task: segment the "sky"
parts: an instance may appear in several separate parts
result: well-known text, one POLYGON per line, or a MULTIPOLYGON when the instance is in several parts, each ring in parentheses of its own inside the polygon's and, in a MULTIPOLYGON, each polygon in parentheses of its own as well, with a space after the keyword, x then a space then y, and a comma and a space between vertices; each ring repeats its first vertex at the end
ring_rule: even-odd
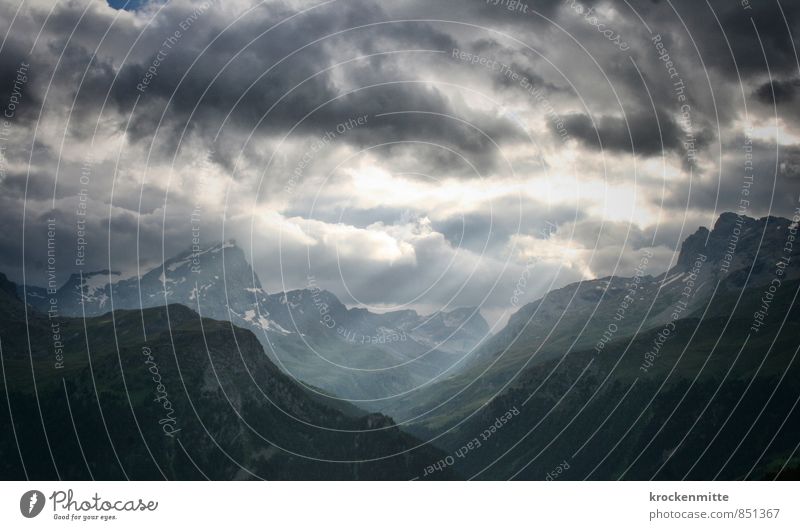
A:
POLYGON ((477 305, 497 319, 555 287, 583 279, 632 273, 645 249, 655 254, 647 272, 657 276, 676 262, 681 241, 702 226, 712 226, 721 212, 791 216, 800 201, 800 66, 797 53, 800 4, 786 0, 749 2, 680 0, 611 2, 476 0, 191 1, 13 0, 0 4, 0 101, 4 114, 0 127, 0 270, 16 281, 45 286, 51 273, 62 283, 71 273, 113 269, 131 276, 191 247, 235 238, 269 292, 307 287, 310 277, 347 303, 381 311, 411 307, 423 312, 477 305))

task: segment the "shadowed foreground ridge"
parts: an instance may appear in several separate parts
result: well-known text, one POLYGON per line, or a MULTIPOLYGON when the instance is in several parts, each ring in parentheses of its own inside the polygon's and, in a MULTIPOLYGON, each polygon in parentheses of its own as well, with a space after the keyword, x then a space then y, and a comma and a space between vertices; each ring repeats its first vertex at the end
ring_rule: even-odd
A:
POLYGON ((727 249, 738 216, 723 213, 711 233, 703 227, 685 241, 675 268, 657 276, 646 275, 639 279, 610 277, 566 286, 523 308, 481 351, 485 363, 428 392, 425 403, 442 403, 462 388, 464 392, 411 429, 423 437, 465 420, 439 442, 453 453, 475 438, 482 442, 480 452, 458 460, 457 470, 466 477, 545 480, 553 478, 552 470, 568 468, 556 477, 569 480, 593 479, 682 480, 793 478, 800 467, 800 400, 798 354, 800 347, 800 311, 796 302, 800 286, 800 245, 785 246, 797 225, 780 217, 741 218, 736 250, 731 260, 727 249), (485 429, 514 406, 522 412, 502 428, 502 435, 481 440, 485 429), (629 304, 622 320, 613 318, 632 284, 638 294, 629 304))
MULTIPOLYGON (((135 311, 121 311, 86 320, 86 336, 81 319, 60 319, 60 333, 64 346, 63 368, 54 368, 51 325, 44 315, 28 312, 31 347, 29 358, 24 329, 26 316, 10 282, 0 278, 0 334, 3 340, 4 387, 14 418, 14 435, 2 437, 2 479, 205 479, 410 479, 442 454, 429 446, 408 451, 421 443, 398 429, 387 416, 366 413, 307 392, 279 371, 265 355, 253 333, 223 322, 200 318, 190 310, 179 305, 135 311), (324 462, 316 459, 350 461, 345 463, 324 462), (308 425, 323 425, 325 431, 308 425)), ((11 434, 7 405, 0 412, 0 431, 11 434)))

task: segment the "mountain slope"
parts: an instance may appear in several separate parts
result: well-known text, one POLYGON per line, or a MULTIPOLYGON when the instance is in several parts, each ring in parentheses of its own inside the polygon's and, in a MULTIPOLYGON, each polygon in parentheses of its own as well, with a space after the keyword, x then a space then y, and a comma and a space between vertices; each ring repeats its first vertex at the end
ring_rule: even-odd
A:
MULTIPOLYGON (((1 438, 0 478, 6 479, 203 479, 261 478, 271 479, 414 479, 422 468, 443 455, 399 430, 389 417, 378 414, 345 414, 302 388, 280 372, 264 354, 254 333, 223 322, 203 318, 179 304, 139 311, 120 311, 85 320, 65 318, 50 321, 44 314, 29 314, 30 350, 26 340, 13 340, 25 309, 11 289, 0 289, 3 391, 10 401, 0 412, 0 431, 11 434, 1 438), (59 347, 64 359, 55 357, 59 347)), ((10 284, 2 276, 0 286, 10 284)))
MULTIPOLYGON (((172 303, 182 304, 209 318, 228 320, 255 333, 269 356, 284 372, 321 394, 360 401, 364 407, 379 411, 383 398, 409 391, 461 363, 461 358, 470 354, 489 333, 488 326, 477 308, 459 309, 423 317, 410 310, 376 314, 360 308, 346 308, 332 293, 320 289, 309 279, 309 288, 270 295, 265 291, 240 247, 230 241, 211 246, 200 252, 184 252, 138 278, 119 279, 119 273, 106 271, 72 277, 55 295, 59 314, 76 317, 103 315, 113 309, 132 309, 163 306, 172 303)), ((28 303, 42 311, 48 311, 50 303, 38 287, 26 289, 28 303)))
MULTIPOLYGON (((795 227, 788 219, 769 217, 758 220, 727 213, 721 215, 712 232, 702 227, 684 242, 676 267, 653 278, 645 266, 642 274, 632 278, 612 277, 575 283, 549 293, 541 299, 525 306, 511 317, 507 326, 485 342, 477 351, 472 366, 439 384, 425 388, 412 397, 394 402, 385 411, 400 421, 417 417, 426 429, 443 428, 453 425, 484 404, 508 385, 525 369, 563 357, 570 352, 589 350, 601 355, 610 342, 652 329, 658 329, 705 307, 716 288, 718 296, 734 294, 734 300, 743 287, 752 288, 756 293, 774 278, 777 262, 783 257, 785 244, 795 227), (733 260, 727 255, 728 243, 735 228, 739 234, 733 260)), ((787 255, 791 264, 784 272, 784 281, 800 278, 800 246, 795 245, 787 255)), ((714 305, 708 310, 713 314, 728 311, 734 306, 714 305)))
MULTIPOLYGON (((800 281, 784 282, 760 331, 752 331, 753 314, 760 309, 763 288, 747 289, 734 314, 700 317, 699 313, 677 321, 670 340, 664 343, 651 367, 644 356, 658 339, 659 329, 612 341, 601 355, 592 350, 569 353, 563 360, 550 360, 523 371, 511 387, 438 442, 453 454, 471 440, 480 437, 495 420, 514 407, 521 412, 481 445, 481 452, 459 458, 454 468, 465 476, 489 479, 601 479, 661 480, 760 479, 786 475, 800 469, 800 458, 790 459, 800 441, 800 390, 796 384, 800 376, 800 309, 797 304, 800 281)), ((733 307, 739 294, 727 292, 713 299, 714 306, 733 307)))

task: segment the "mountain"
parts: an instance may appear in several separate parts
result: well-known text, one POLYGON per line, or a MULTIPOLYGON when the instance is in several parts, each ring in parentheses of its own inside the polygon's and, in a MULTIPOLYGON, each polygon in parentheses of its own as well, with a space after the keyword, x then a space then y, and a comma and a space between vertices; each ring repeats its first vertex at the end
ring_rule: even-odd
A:
POLYGON ((786 254, 784 249, 796 225, 786 218, 766 217, 758 220, 730 213, 721 214, 712 231, 702 227, 684 241, 676 265, 666 272, 653 276, 647 255, 643 253, 638 275, 631 277, 610 277, 574 283, 548 293, 542 298, 521 308, 509 320, 507 326, 485 341, 476 351, 471 366, 436 385, 424 388, 414 395, 393 402, 384 411, 400 421, 419 417, 420 432, 433 432, 453 425, 504 391, 525 370, 550 361, 562 359, 573 352, 590 350, 600 356, 613 340, 622 340, 652 329, 660 331, 664 326, 698 312, 707 316, 728 314, 734 306, 709 304, 713 294, 715 300, 727 295, 737 296, 745 288, 759 294, 775 276, 778 262, 785 258, 792 264, 783 273, 783 282, 800 278, 800 246, 796 245, 786 254), (736 234, 735 252, 729 253, 731 242, 736 234))
MULTIPOLYGON (((244 251, 232 240, 198 252, 186 251, 138 277, 121 279, 118 272, 102 271, 81 276, 75 274, 54 295, 60 315, 76 317, 104 315, 113 309, 132 309, 156 307, 174 303, 185 305, 205 317, 228 321, 254 332, 270 357, 285 373, 306 385, 309 390, 330 396, 357 401, 367 408, 380 411, 382 401, 396 394, 406 393, 446 372, 452 372, 465 364, 463 360, 489 335, 489 327, 477 308, 461 308, 422 317, 411 309, 377 314, 361 308, 347 308, 330 292, 319 289, 310 278, 308 288, 281 293, 267 294, 246 258, 244 251)), ((35 308, 46 312, 50 307, 49 297, 43 296, 42 290, 36 287, 27 289, 27 301, 35 308)))
MULTIPOLYGON (((440 451, 399 430, 389 416, 368 414, 352 407, 345 410, 301 387, 284 374, 268 359, 254 333, 224 322, 201 317, 188 308, 175 304, 138 311, 122 310, 84 319, 62 317, 51 319, 40 313, 26 310, 13 285, 0 274, 0 356, 4 376, 2 393, 9 400, 0 412, 0 431, 11 435, 0 437, 0 478, 44 480, 189 479, 416 479, 426 467, 444 457, 440 451)), ((450 471, 437 478, 453 478, 450 471)))
POLYGON ((436 444, 446 450, 453 468, 467 478, 549 480, 616 479, 655 480, 764 479, 796 477, 800 468, 800 393, 798 389, 800 341, 800 256, 794 240, 798 223, 775 217, 753 219, 724 213, 711 230, 701 228, 684 242, 676 265, 665 273, 652 277, 642 270, 633 278, 611 277, 568 285, 519 310, 505 327, 480 348, 471 368, 417 394, 413 402, 395 403, 398 419, 418 417, 405 428, 423 439, 436 438, 436 444))
MULTIPOLYGON (((17 288, 0 276, 0 358, 10 394, 10 409, 0 407, 0 429, 11 411, 22 454, 54 456, 30 460, 42 476, 53 476, 52 459, 72 474, 87 473, 77 440, 88 445, 90 456, 119 477, 123 469, 146 477, 199 475, 198 467, 222 478, 251 476, 286 478, 364 478, 369 477, 510 479, 765 479, 795 477, 800 473, 800 388, 800 307, 800 248, 794 242, 798 223, 776 217, 755 219, 723 213, 712 229, 700 228, 683 242, 676 264, 663 274, 655 270, 644 252, 635 277, 610 277, 576 283, 554 291, 515 312, 504 329, 489 338, 477 308, 465 308, 421 317, 411 310, 378 314, 342 305, 334 295, 311 284, 308 289, 265 294, 239 248, 231 244, 211 248, 203 283, 179 275, 181 257, 133 282, 152 288, 153 276, 162 286, 164 303, 192 294, 202 318, 182 304, 101 314, 87 319, 58 318, 62 357, 55 350, 53 321, 16 298, 17 288), (320 388, 389 394, 412 383, 428 354, 451 360, 470 348, 464 368, 391 400, 346 402, 320 388), (160 409, 152 407, 152 357, 180 419, 181 440, 192 439, 192 447, 182 446, 162 432, 160 409), (380 363, 412 357, 418 347, 424 356, 395 378, 380 363), (360 363, 364 371, 338 367, 329 360, 360 363), (292 380, 293 369, 326 386, 292 380), (255 296, 252 315, 238 297, 255 296), (367 455, 365 463, 349 462, 358 451, 367 455), (319 463, 295 456, 294 452, 322 459, 319 463), (209 320, 207 312, 231 321, 209 320), (375 461, 382 453, 399 456, 375 461)), ((92 292, 93 304, 124 295, 128 279, 92 292)), ((4 463, 4 475, 20 476, 20 462, 12 457, 4 463)), ((3 454, 17 455, 13 438, 6 437, 3 454)))
MULTIPOLYGON (((609 277, 575 283, 550 292, 541 299, 525 306, 514 314, 505 328, 485 344, 480 353, 494 355, 503 351, 504 363, 518 355, 528 357, 534 352, 534 362, 560 356, 566 351, 598 347, 611 324, 614 338, 669 322, 677 310, 683 316, 703 306, 716 288, 727 292, 765 285, 774 277, 776 263, 781 259, 792 221, 770 216, 759 220, 743 216, 739 227, 736 213, 722 213, 712 231, 702 227, 684 241, 676 265, 666 272, 651 277, 647 256, 642 254, 639 277, 609 277), (726 259, 727 249, 737 227, 739 233, 732 259, 726 259)), ((800 269, 792 266, 787 272, 787 279, 800 278, 800 269)), ((800 256, 800 247, 795 247, 789 255, 790 260, 800 256)))
MULTIPOLYGON (((452 467, 466 478, 536 480, 693 480, 790 479, 800 471, 800 406, 798 353, 800 348, 800 308, 797 303, 800 280, 783 282, 758 333, 751 330, 754 315, 761 307, 764 287, 746 288, 743 293, 727 292, 713 297, 712 306, 729 308, 726 314, 702 315, 702 310, 674 322, 671 338, 663 343, 651 367, 646 353, 652 351, 663 328, 650 329, 635 336, 612 340, 600 355, 593 350, 574 351, 560 359, 552 359, 523 370, 509 387, 436 441, 456 461, 452 467), (476 438, 481 452, 464 450, 476 438), (520 411, 505 422, 497 422, 511 410, 520 411)), ((434 431, 418 430, 423 439, 434 431)))

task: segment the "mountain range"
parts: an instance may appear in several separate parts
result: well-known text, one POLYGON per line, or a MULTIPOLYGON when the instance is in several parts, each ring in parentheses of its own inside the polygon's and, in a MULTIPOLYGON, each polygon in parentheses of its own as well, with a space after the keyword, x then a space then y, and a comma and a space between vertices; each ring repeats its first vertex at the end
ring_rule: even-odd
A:
POLYGON ((447 426, 460 420, 457 407, 469 412, 484 403, 493 393, 509 384, 524 370, 553 359, 561 359, 575 351, 591 350, 602 354, 609 341, 626 339, 651 329, 660 330, 671 322, 694 316, 699 317, 728 314, 732 307, 715 305, 714 301, 723 296, 750 290, 759 294, 775 277, 778 262, 785 257, 790 263, 781 276, 784 282, 800 278, 800 244, 785 254, 784 245, 798 224, 780 217, 766 217, 759 220, 724 212, 711 231, 702 226, 683 242, 675 265, 665 272, 653 276, 644 252, 638 274, 633 277, 613 276, 574 283, 549 292, 542 298, 524 306, 511 316, 506 326, 476 349, 470 367, 441 384, 425 388, 404 402, 398 399, 387 412, 401 418, 404 412, 415 418, 424 413, 436 427, 447 426), (731 259, 725 254, 735 230, 738 235, 735 251, 731 259), (430 412, 428 403, 445 404, 430 412))
MULTIPOLYGON (((0 280, 4 384, 13 396, 15 436, 31 436, 35 454, 55 451, 43 426, 72 443, 71 472, 80 473, 78 429, 94 433, 104 463, 122 474, 137 461, 147 461, 151 478, 164 468, 148 462, 169 462, 174 476, 184 477, 210 466, 224 478, 244 478, 240 459, 260 476, 361 478, 389 473, 388 478, 579 479, 753 479, 797 477, 800 466, 800 391, 798 387, 800 247, 794 243, 798 222, 778 217, 752 218, 725 212, 711 229, 701 228, 684 240, 674 265, 664 272, 655 271, 644 248, 634 276, 591 279, 562 287, 519 309, 494 336, 475 307, 420 316, 412 310, 379 314, 345 306, 331 293, 318 288, 312 278, 305 289, 268 295, 235 242, 214 245, 198 256, 185 252, 138 278, 120 279, 111 271, 71 278, 55 295, 64 368, 55 367, 52 320, 47 318, 47 293, 0 280), (191 420, 179 438, 197 440, 196 452, 177 446, 151 422, 146 433, 141 418, 153 415, 145 347, 175 391, 175 414, 191 420), (105 441, 119 438, 132 445, 128 464, 105 441), (153 437, 163 448, 155 459, 138 441, 153 437), (326 461, 319 468, 287 448, 326 461), (69 426, 69 415, 89 424, 69 426), (348 461, 363 452, 368 463, 348 461)), ((43 476, 53 472, 47 459, 40 459, 43 476)), ((12 461, 5 473, 20 476, 12 461)))
MULTIPOLYGON (((53 319, 24 307, 13 284, 0 274, 0 354, 3 390, 8 402, 0 412, 0 430, 10 435, 0 438, 0 475, 3 479, 136 480, 161 479, 193 480, 266 479, 413 479, 426 466, 442 457, 441 451, 401 431, 390 418, 312 394, 284 374, 268 359, 254 333, 222 321, 205 318, 178 304, 136 311, 122 310, 84 319, 64 317, 53 319)), ((453 478, 452 471, 440 478, 453 478)))
POLYGON ((456 469, 466 477, 549 480, 555 470, 570 469, 561 478, 692 480, 797 477, 800 464, 800 391, 797 353, 800 349, 800 310, 796 304, 800 285, 800 246, 793 244, 798 221, 775 217, 757 219, 723 213, 711 231, 702 227, 684 241, 676 265, 660 275, 640 274, 631 278, 609 277, 567 285, 520 309, 503 329, 477 349, 475 365, 385 411, 401 422, 406 416, 416 419, 407 429, 424 439, 432 439, 455 455, 456 469), (467 443, 480 437, 513 407, 523 411, 498 435, 482 442, 480 456, 458 458, 467 443))
POLYGON ((254 332, 273 361, 286 373, 314 392, 359 402, 366 408, 380 410, 382 401, 396 394, 406 393, 444 374, 458 370, 476 347, 489 336, 489 327, 477 308, 459 308, 422 316, 411 310, 374 313, 362 308, 348 308, 330 292, 319 288, 311 277, 306 288, 268 295, 236 241, 227 241, 198 252, 187 250, 139 277, 121 279, 118 272, 105 270, 84 274, 74 274, 51 296, 39 287, 19 288, 19 295, 35 309, 45 313, 54 305, 59 315, 71 317, 99 316, 118 309, 135 309, 181 304, 206 317, 227 321, 254 332))

